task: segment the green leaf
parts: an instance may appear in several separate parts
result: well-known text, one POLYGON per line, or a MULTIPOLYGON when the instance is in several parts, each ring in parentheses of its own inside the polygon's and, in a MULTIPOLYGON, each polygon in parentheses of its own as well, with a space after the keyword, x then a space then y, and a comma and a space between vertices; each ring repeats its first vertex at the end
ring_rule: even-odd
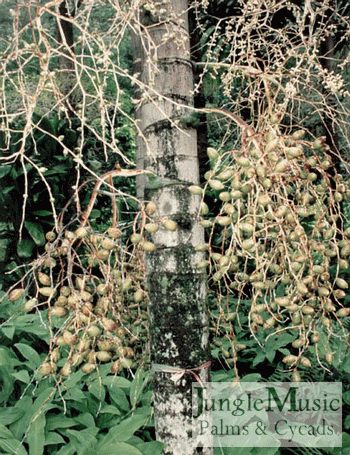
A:
POLYGON ((0 168, 0 179, 2 178, 10 172, 11 170, 12 165, 2 165, 0 168))
POLYGON ((273 349, 270 349, 265 353, 266 357, 269 362, 273 362, 274 359, 276 354, 276 350, 272 348, 273 349))
POLYGON ((125 393, 121 388, 117 387, 108 387, 108 390, 111 400, 115 403, 117 407, 126 412, 130 411, 130 404, 125 393))
POLYGON ((0 438, 3 439, 8 439, 8 438, 12 439, 14 437, 11 431, 4 426, 4 425, 0 423, 0 438))
POLYGON ((65 440, 64 439, 59 433, 55 432, 47 432, 45 436, 45 445, 52 445, 65 444, 65 440))
POLYGON ((265 352, 261 350, 262 351, 258 351, 258 353, 254 359, 252 363, 253 368, 254 367, 258 364, 264 361, 265 359, 265 352))
POLYGON ((9 408, 4 408, 0 409, 0 423, 4 425, 9 425, 16 421, 24 415, 24 411, 16 408, 14 407, 7 407, 9 408))
POLYGON ((77 388, 72 388, 74 389, 68 389, 66 393, 64 395, 64 399, 68 401, 69 400, 77 401, 80 402, 84 403, 87 401, 87 397, 86 394, 77 388))
POLYGON ((135 432, 147 422, 148 417, 143 415, 137 416, 133 416, 126 419, 118 425, 110 429, 107 434, 100 442, 98 445, 98 449, 104 449, 108 446, 121 442, 127 441, 135 432))
POLYGON ((7 451, 8 453, 16 455, 28 455, 22 444, 19 440, 15 439, 11 431, 6 428, 3 424, 0 424, 0 447, 7 451))
POLYGON ((75 455, 76 453, 76 452, 75 448, 73 444, 69 443, 70 444, 67 444, 58 451, 56 455, 75 455))
POLYGON ((17 253, 19 257, 24 258, 30 258, 32 255, 35 244, 31 239, 23 239, 17 243, 17 253))
POLYGON ((344 422, 344 426, 347 430, 348 429, 350 428, 350 415, 348 415, 345 420, 344 422))
POLYGON ((2 325, 1 329, 5 336, 11 340, 12 340, 15 332, 15 327, 11 321, 10 323, 6 323, 3 325, 2 325))
POLYGON ((34 370, 35 370, 40 366, 41 362, 41 360, 39 354, 30 346, 26 344, 20 343, 16 343, 14 346, 18 349, 24 358, 28 360, 25 362, 28 366, 34 370))
POLYGON ((137 444, 136 447, 141 451, 143 455, 162 455, 165 444, 158 441, 152 441, 148 442, 145 442, 141 444, 137 444))
POLYGON ((30 380, 29 374, 27 370, 22 370, 15 373, 12 373, 12 376, 18 380, 27 384, 31 381, 30 380))
POLYGON ((69 418, 62 415, 48 415, 47 418, 46 431, 51 431, 60 428, 71 428, 77 425, 77 421, 73 418, 69 418))
POLYGON ((96 209, 94 209, 91 211, 90 218, 92 219, 96 219, 100 217, 101 215, 101 214, 100 210, 96 209))
POLYGON ((0 403, 6 403, 7 401, 10 397, 13 391, 14 387, 14 381, 12 377, 10 375, 8 370, 5 366, 1 366, 0 369, 0 403))
POLYGON ((101 379, 103 384, 108 386, 108 391, 112 390, 116 388, 124 388, 129 389, 131 385, 131 381, 127 379, 120 376, 114 377, 116 376, 108 376, 101 379))
POLYGON ((75 420, 79 423, 87 427, 88 428, 94 428, 95 426, 95 421, 92 415, 91 414, 86 412, 86 413, 81 414, 76 417, 75 420))
POLYGON ((99 380, 94 380, 90 385, 88 389, 90 393, 96 397, 99 401, 103 402, 105 397, 105 389, 103 385, 101 384, 99 380))
POLYGON ((345 402, 345 403, 350 404, 350 390, 346 391, 346 392, 342 394, 342 397, 345 402))
POLYGON ((45 442, 45 425, 46 421, 45 414, 41 413, 36 419, 33 423, 31 423, 26 441, 28 442, 29 448, 29 455, 42 455, 43 453, 45 442))
POLYGON ((52 212, 47 210, 39 210, 37 211, 33 211, 32 214, 39 216, 52 216, 52 212))
POLYGON ((78 431, 74 430, 67 430, 67 434, 70 438, 71 443, 75 446, 78 455, 85 455, 87 449, 93 448, 97 442, 96 436, 99 430, 98 428, 95 427, 91 428, 86 428, 88 429, 78 431))
POLYGON ((143 454, 140 450, 133 446, 124 442, 120 443, 115 442, 117 443, 112 443, 107 445, 101 449, 97 449, 97 455, 110 455, 116 453, 114 454, 123 455, 143 455, 143 454))
POLYGON ((24 224, 30 235, 34 241, 36 245, 40 246, 44 245, 46 240, 45 238, 45 234, 41 224, 33 222, 27 221, 25 221, 24 224))
POLYGON ((136 372, 133 380, 130 387, 130 399, 132 407, 133 408, 135 407, 141 395, 144 388, 147 383, 147 379, 149 378, 151 373, 149 372, 144 371, 143 369, 139 368, 136 372))
POLYGON ((121 411, 116 407, 112 405, 103 404, 100 413, 102 414, 106 414, 121 415, 121 411))
POLYGON ((248 374, 242 377, 241 382, 260 382, 261 380, 261 374, 257 373, 250 373, 252 374, 248 374))
POLYGON ((0 439, 0 447, 4 449, 8 453, 15 455, 28 455, 28 453, 23 446, 21 442, 16 439, 8 439, 4 440, 0 439))

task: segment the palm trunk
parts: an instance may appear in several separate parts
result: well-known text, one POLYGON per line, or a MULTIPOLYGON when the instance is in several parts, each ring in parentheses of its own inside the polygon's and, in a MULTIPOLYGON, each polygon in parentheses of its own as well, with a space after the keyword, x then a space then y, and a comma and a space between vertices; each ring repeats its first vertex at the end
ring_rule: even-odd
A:
MULTIPOLYGON (((60 44, 60 52, 58 60, 60 75, 60 88, 62 93, 66 98, 66 103, 70 110, 74 110, 75 106, 74 92, 75 80, 74 49, 74 35, 73 24, 69 19, 70 17, 68 0, 63 0, 58 7, 59 17, 57 20, 57 33, 58 41, 60 44)), ((74 18, 74 12, 70 15, 74 18)))
POLYGON ((206 276, 196 268, 196 264, 203 259, 203 254, 196 251, 195 246, 204 242, 204 234, 197 218, 201 197, 190 194, 188 186, 199 182, 196 128, 179 129, 172 121, 188 113, 188 108, 193 107, 193 75, 191 63, 186 0, 171 0, 167 6, 167 17, 161 21, 147 15, 139 34, 134 36, 136 70, 141 81, 148 88, 136 94, 141 101, 137 112, 143 137, 138 144, 137 166, 151 171, 158 175, 157 183, 148 184, 139 180, 139 196, 143 195, 146 201, 153 201, 158 208, 152 218, 160 223, 161 228, 149 238, 158 247, 155 251, 147 254, 146 261, 148 272, 148 288, 150 301, 152 366, 154 373, 154 405, 157 439, 166 444, 164 454, 171 455, 191 455, 197 453, 211 453, 211 449, 202 451, 194 447, 192 435, 191 415, 192 411, 192 382, 197 380, 208 381, 208 338, 205 302, 206 298, 206 276), (170 219, 177 223, 178 228, 174 231, 163 228, 160 221, 170 219), (174 380, 174 371, 178 372, 178 381, 174 380))

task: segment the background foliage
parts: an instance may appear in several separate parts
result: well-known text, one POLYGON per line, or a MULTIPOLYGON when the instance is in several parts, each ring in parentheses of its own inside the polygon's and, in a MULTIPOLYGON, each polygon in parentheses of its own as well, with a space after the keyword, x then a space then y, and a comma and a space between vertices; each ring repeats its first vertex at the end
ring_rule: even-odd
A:
MULTIPOLYGON (((153 208, 136 199, 134 163, 138 125, 133 116, 135 83, 142 94, 143 88, 132 73, 131 33, 138 29, 139 2, 82 2, 79 6, 68 3, 68 15, 62 16, 59 1, 20 3, 10 0, 0 3, 0 79, 1 85, 0 124, 0 284, 0 382, 0 446, 3 453, 36 455, 47 454, 153 454, 161 453, 161 444, 154 441, 151 401, 145 283, 142 256, 152 247, 147 240, 147 230, 157 229, 160 221, 153 217, 153 208), (64 20, 74 27, 74 50, 57 37, 64 20)), ((212 338, 213 381, 286 380, 343 381, 345 417, 350 407, 348 344, 349 322, 348 305, 349 207, 348 203, 349 105, 349 19, 347 2, 219 1, 193 1, 202 59, 193 63, 200 76, 195 90, 201 91, 208 107, 226 109, 232 114, 207 112, 209 159, 200 165, 207 171, 203 194, 202 216, 207 233, 208 262, 199 266, 207 269, 212 338), (294 217, 289 221, 276 212, 286 204, 294 217), (292 321, 293 331, 281 330, 281 324, 292 321), (314 253, 302 258, 300 244, 314 253), (293 310, 281 303, 284 296, 290 298, 293 310), (263 194, 271 199, 268 203, 256 203, 263 194), (315 279, 314 266, 325 267, 315 279), (303 228, 299 238, 293 237, 296 228, 303 228)), ((308 452, 289 449, 267 448, 257 452, 266 455, 308 452)), ((143 2, 143 7, 156 18, 163 2, 143 2)), ((223 449, 221 453, 254 454, 257 449, 223 449)), ((344 433, 344 449, 333 449, 332 454, 347 454, 350 436, 344 433)), ((350 428, 350 419, 344 418, 344 431, 350 428)), ((192 119, 200 134, 201 124, 192 119)), ((324 448, 309 453, 328 453, 324 448)))

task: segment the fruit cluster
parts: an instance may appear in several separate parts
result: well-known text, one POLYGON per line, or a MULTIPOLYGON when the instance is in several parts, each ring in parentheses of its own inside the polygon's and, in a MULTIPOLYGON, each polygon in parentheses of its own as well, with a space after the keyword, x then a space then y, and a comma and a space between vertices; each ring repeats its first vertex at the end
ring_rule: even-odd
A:
MULTIPOLYGON (((213 167, 206 175, 207 182, 204 189, 193 185, 188 189, 194 194, 205 194, 209 189, 217 200, 218 211, 213 215, 204 200, 201 207, 202 225, 208 229, 209 242, 197 246, 198 251, 209 251, 209 260, 200 262, 197 267, 204 269, 210 268, 212 278, 217 284, 226 288, 228 293, 239 299, 250 299, 249 323, 252 334, 263 331, 268 335, 286 330, 297 331, 299 336, 293 343, 292 350, 296 354, 286 356, 283 361, 297 375, 297 366, 310 367, 312 362, 305 356, 310 343, 317 344, 320 339, 318 328, 322 326, 330 335, 335 324, 342 324, 341 319, 350 315, 350 308, 344 304, 348 283, 342 273, 349 268, 350 244, 350 229, 344 226, 342 202, 350 199, 350 186, 335 169, 323 137, 312 141, 303 140, 304 132, 300 130, 286 136, 271 128, 270 132, 252 138, 249 144, 241 149, 219 154, 213 147, 207 150, 213 167)), ((325 361, 332 364, 332 354, 326 349, 325 361)))
MULTIPOLYGON (((111 227, 102 234, 97 234, 89 228, 81 226, 74 232, 64 230, 57 237, 54 231, 47 232, 46 253, 35 262, 35 287, 29 291, 36 296, 26 301, 23 308, 24 312, 47 311, 52 333, 49 358, 40 366, 40 372, 45 375, 57 372, 57 363, 61 357, 67 359, 59 371, 61 376, 69 376, 73 369, 80 366, 85 373, 90 373, 95 370, 99 363, 111 362, 111 371, 117 373, 123 368, 130 368, 135 362, 140 363, 145 360, 146 352, 144 348, 148 338, 148 329, 147 294, 144 289, 144 267, 139 248, 129 242, 129 246, 122 244, 122 231, 116 227, 111 227)), ((18 300, 25 291, 21 289, 13 289, 9 295, 10 301, 18 300)))

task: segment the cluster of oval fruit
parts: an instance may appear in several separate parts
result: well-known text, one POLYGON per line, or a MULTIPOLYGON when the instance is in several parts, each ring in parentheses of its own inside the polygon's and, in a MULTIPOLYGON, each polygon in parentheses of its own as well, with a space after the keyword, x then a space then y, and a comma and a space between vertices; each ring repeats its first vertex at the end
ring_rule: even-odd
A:
MULTIPOLYGON (((27 300, 23 308, 26 312, 47 310, 51 326, 57 330, 51 341, 51 351, 47 360, 40 366, 40 372, 45 375, 57 372, 57 362, 63 364, 58 373, 63 376, 69 376, 73 368, 80 366, 85 373, 91 373, 99 363, 111 362, 111 371, 115 373, 124 368, 130 368, 135 361, 139 362, 146 357, 145 344, 148 339, 148 330, 147 293, 143 290, 144 280, 144 267, 136 252, 121 244, 122 231, 112 226, 103 234, 97 234, 85 227, 79 227, 75 232, 65 231, 65 235, 58 236, 52 231, 47 233, 46 253, 36 261, 36 297, 27 300)), ((13 289, 9 295, 11 301, 18 300, 24 293, 24 289, 13 289)))
MULTIPOLYGON (((350 185, 335 170, 322 137, 312 142, 302 139, 304 132, 299 130, 290 136, 283 136, 274 130, 253 140, 245 149, 220 154, 213 148, 207 150, 213 169, 206 174, 207 182, 204 189, 193 185, 189 189, 192 193, 202 195, 211 187, 218 201, 217 214, 211 214, 204 200, 201 207, 202 225, 209 230, 210 242, 196 246, 198 251, 209 251, 209 259, 198 264, 199 268, 205 269, 209 267, 213 280, 237 298, 251 299, 250 328, 253 333, 263 330, 280 332, 288 327, 299 332, 299 337, 292 345, 299 351, 294 355, 285 357, 284 361, 291 369, 298 365, 309 367, 311 362, 303 355, 311 342, 316 343, 320 340, 316 328, 322 326, 330 333, 334 324, 350 314, 350 309, 343 304, 348 283, 342 273, 349 268, 350 244, 350 229, 344 226, 342 202, 350 200, 350 185), (214 242, 221 232, 221 246, 214 242)), ((326 361, 331 364, 332 354, 326 353, 326 361)))

